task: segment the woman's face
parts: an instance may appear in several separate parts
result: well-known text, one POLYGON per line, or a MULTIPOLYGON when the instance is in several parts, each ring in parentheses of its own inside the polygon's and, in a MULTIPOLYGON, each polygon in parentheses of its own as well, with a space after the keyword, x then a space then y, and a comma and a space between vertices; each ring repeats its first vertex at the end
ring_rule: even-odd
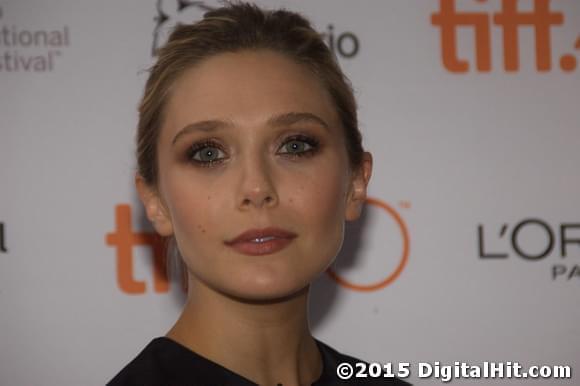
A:
POLYGON ((270 300, 290 295, 302 289, 330 265, 342 245, 344 221, 357 219, 366 195, 366 186, 370 177, 371 161, 368 153, 360 171, 350 170, 341 124, 328 94, 308 68, 270 50, 218 54, 186 71, 173 85, 158 143, 159 185, 156 191, 146 188, 139 178, 137 185, 148 215, 159 233, 165 236, 174 235, 192 279, 224 294, 247 300, 270 300), (258 231, 240 241, 235 239, 248 230, 258 231))

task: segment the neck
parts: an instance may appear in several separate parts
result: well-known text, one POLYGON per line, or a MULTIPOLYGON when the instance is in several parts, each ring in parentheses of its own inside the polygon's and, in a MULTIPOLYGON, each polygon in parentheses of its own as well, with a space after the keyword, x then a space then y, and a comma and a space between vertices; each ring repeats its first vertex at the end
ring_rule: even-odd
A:
POLYGON ((319 350, 309 331, 307 313, 308 287, 288 297, 270 301, 245 301, 233 298, 217 292, 197 280, 189 279, 188 299, 180 317, 167 336, 189 348, 199 354, 260 385, 298 385, 311 384, 319 377, 322 370, 322 363, 319 350))

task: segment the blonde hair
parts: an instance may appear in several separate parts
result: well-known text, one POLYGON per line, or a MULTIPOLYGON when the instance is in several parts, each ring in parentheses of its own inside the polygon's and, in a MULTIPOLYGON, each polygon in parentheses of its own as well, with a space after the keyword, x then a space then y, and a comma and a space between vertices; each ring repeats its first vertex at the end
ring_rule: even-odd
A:
POLYGON ((360 166, 363 151, 361 135, 358 126, 356 103, 350 83, 341 70, 334 55, 326 45, 320 35, 302 15, 285 10, 264 10, 253 4, 238 2, 228 4, 224 7, 207 12, 202 20, 193 24, 176 26, 166 44, 158 50, 158 60, 151 68, 139 109, 139 116, 137 134, 137 156, 138 172, 150 186, 157 187, 158 173, 157 144, 164 117, 164 110, 172 85, 183 72, 205 59, 220 53, 244 50, 269 49, 282 54, 306 66, 316 75, 331 97, 343 127, 348 156, 352 167, 360 166))

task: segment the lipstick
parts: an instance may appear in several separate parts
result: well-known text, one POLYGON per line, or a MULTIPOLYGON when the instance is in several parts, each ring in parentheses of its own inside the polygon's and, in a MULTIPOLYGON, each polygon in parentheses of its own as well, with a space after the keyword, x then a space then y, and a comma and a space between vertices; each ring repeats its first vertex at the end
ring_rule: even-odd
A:
POLYGON ((270 228, 256 229, 251 229, 242 233, 233 239, 223 242, 227 245, 231 247, 238 252, 247 255, 265 255, 274 253, 283 249, 289 244, 298 236, 294 233, 279 228, 269 227, 270 228))

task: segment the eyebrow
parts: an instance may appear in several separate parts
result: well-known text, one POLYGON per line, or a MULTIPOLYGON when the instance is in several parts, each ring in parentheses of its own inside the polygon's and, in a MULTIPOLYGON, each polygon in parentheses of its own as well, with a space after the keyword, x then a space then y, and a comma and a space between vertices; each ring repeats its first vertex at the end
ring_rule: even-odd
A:
MULTIPOLYGON (((330 126, 320 117, 312 113, 306 112, 290 112, 274 116, 268 119, 267 124, 275 127, 291 125, 298 123, 314 123, 319 125, 328 130, 330 130, 330 126)), ((209 132, 213 132, 234 126, 231 121, 215 120, 204 120, 187 125, 178 132, 173 139, 172 145, 176 143, 181 136, 196 131, 209 132)))

